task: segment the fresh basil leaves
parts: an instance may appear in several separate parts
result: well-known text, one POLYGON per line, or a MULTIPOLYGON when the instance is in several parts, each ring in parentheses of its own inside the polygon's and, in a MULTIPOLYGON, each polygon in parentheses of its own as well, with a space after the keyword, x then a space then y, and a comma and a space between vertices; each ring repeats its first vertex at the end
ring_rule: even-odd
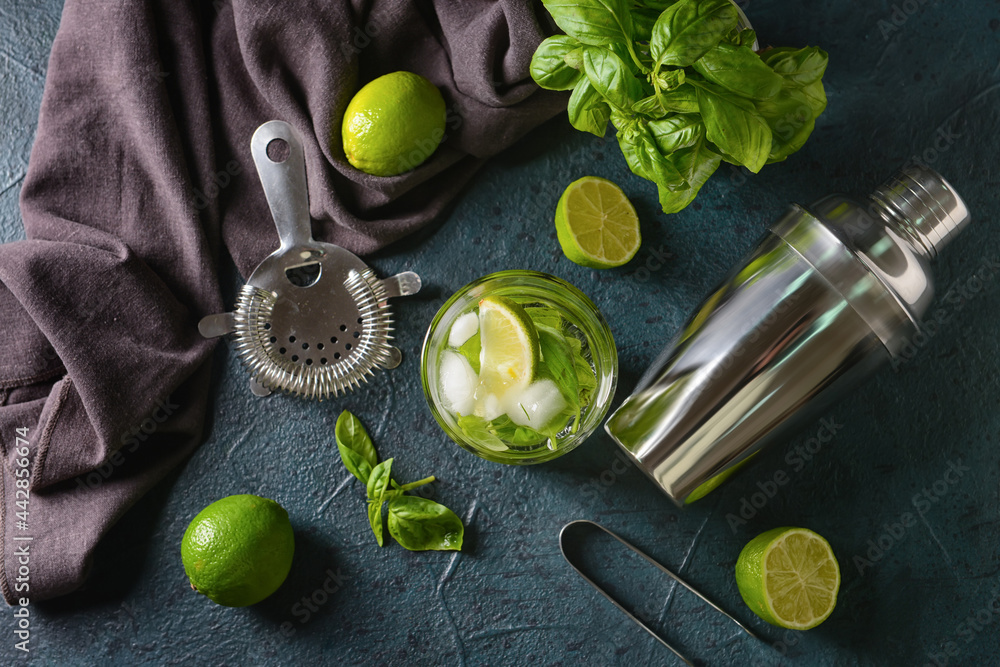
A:
POLYGON ((557 35, 545 39, 535 52, 531 61, 530 70, 532 77, 545 87, 552 90, 565 90, 572 89, 579 81, 582 75, 578 68, 571 67, 570 62, 574 62, 572 57, 567 61, 567 56, 579 47, 579 42, 572 38, 564 35, 557 35))
POLYGON ((366 485, 368 504, 367 512, 370 525, 380 548, 384 543, 384 519, 383 508, 387 503, 389 534, 407 550, 461 550, 465 529, 459 517, 446 507, 429 499, 403 495, 408 491, 436 480, 433 476, 401 486, 392 479, 391 474, 394 458, 379 463, 373 443, 359 420, 351 412, 343 411, 338 419, 335 429, 336 442, 343 462, 348 471, 366 485))
POLYGON ((448 508, 425 498, 409 496, 398 496, 388 503, 388 524, 389 532, 396 541, 405 548, 412 551, 435 550, 461 550, 464 533, 464 527, 460 519, 448 508))
POLYGON ((543 0, 543 4, 566 35, 552 36, 540 45, 531 64, 531 75, 542 88, 573 91, 568 104, 568 117, 575 128, 603 137, 610 120, 615 127, 620 148, 632 172, 657 184, 661 206, 666 213, 679 212, 691 202, 723 160, 756 173, 766 164, 783 160, 805 144, 827 102, 822 82, 829 56, 818 47, 769 49, 759 54, 751 49, 757 38, 753 30, 739 28, 739 12, 730 0, 543 0))
POLYGON ((738 26, 739 17, 736 7, 728 0, 682 0, 664 9, 653 27, 649 48, 658 70, 663 66, 684 67, 692 65, 721 41, 731 31, 738 26))
POLYGON ((339 416, 335 429, 335 436, 338 449, 347 470, 363 483, 367 484, 373 468, 378 464, 378 457, 372 442, 360 421, 352 414, 346 411, 339 416))
POLYGON ((390 487, 391 477, 391 467, 394 459, 391 458, 375 466, 367 484, 368 508, 368 518, 379 547, 383 546, 383 534, 382 507, 387 498, 387 492, 390 487))

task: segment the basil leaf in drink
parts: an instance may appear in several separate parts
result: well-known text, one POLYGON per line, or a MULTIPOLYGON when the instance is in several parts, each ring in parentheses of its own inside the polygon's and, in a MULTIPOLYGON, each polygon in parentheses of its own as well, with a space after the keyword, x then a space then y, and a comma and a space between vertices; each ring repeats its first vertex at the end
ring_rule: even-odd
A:
POLYGON ((335 428, 335 437, 339 453, 347 470, 363 483, 367 484, 373 468, 378 464, 378 457, 371 440, 360 421, 350 411, 343 411, 338 418, 335 428))
POLYGON ((481 336, 478 331, 464 343, 459 347, 457 351, 468 360, 473 370, 477 375, 480 371, 481 363, 481 336))
POLYGON ((374 467, 367 483, 368 507, 368 516, 370 524, 379 546, 383 546, 383 532, 382 509, 384 502, 399 491, 389 491, 391 476, 391 470, 393 459, 391 458, 374 467))
POLYGON ((614 53, 607 49, 598 47, 586 47, 583 53, 584 71, 591 84, 601 96, 617 109, 629 108, 633 100, 641 95, 641 87, 639 82, 621 59, 614 53))
POLYGON ((532 447, 540 444, 544 442, 555 435, 550 436, 539 432, 526 426, 517 426, 509 440, 514 446, 528 447, 532 447))
POLYGON ((592 394, 597 386, 597 379, 593 368, 588 360, 584 356, 582 352, 583 343, 576 336, 568 335, 564 337, 572 352, 579 390, 581 407, 585 407, 589 405, 592 394))
POLYGON ((758 173, 767 161, 771 151, 772 137, 771 129, 749 101, 706 82, 698 82, 697 87, 699 103, 706 127, 706 137, 725 154, 731 157, 754 173, 758 173))
POLYGON ((699 116, 682 114, 674 114, 663 119, 650 121, 647 126, 657 146, 663 154, 668 154, 692 146, 699 141, 704 134, 704 125, 699 116))
POLYGON ((628 4, 623 0, 543 0, 543 4, 559 27, 568 35, 587 45, 600 46, 615 42, 624 42, 632 37, 632 22, 628 4))
POLYGON ((525 311, 536 326, 546 326, 558 330, 562 327, 562 317, 559 311, 553 308, 546 306, 526 306, 525 311))
POLYGON ((581 407, 587 407, 591 402, 593 394, 597 387, 597 379, 593 368, 586 360, 581 357, 577 357, 574 362, 575 368, 580 389, 580 399, 581 407))
POLYGON ((461 431, 478 445, 486 449, 499 452, 506 451, 509 449, 493 429, 491 430, 490 423, 480 417, 473 415, 457 416, 457 425, 461 431))
POLYGON ((661 66, 682 67, 690 66, 718 43, 739 23, 737 8, 728 0, 681 0, 665 9, 654 25, 650 42, 650 53, 658 70, 661 66))
POLYGON ((825 73, 828 62, 828 53, 817 47, 808 47, 800 49, 782 47, 771 49, 760 56, 763 62, 788 83, 798 87, 809 85, 820 81, 825 73))
POLYGON ((694 69, 708 80, 724 88, 741 96, 757 100, 772 98, 781 90, 784 80, 762 61, 760 57, 748 47, 724 43, 720 43, 706 53, 692 65, 694 69))
POLYGON ((606 132, 611 110, 600 94, 593 86, 588 79, 581 79, 574 89, 569 101, 567 109, 570 122, 578 130, 591 133, 602 138, 606 132))
POLYGON ((446 507, 428 499, 412 496, 398 496, 388 503, 388 524, 389 532, 396 541, 405 548, 412 551, 435 550, 461 550, 464 536, 464 527, 459 517, 446 507))
POLYGON ((579 388, 573 358, 573 352, 565 338, 560 332, 540 325, 537 329, 543 365, 567 402, 570 410, 578 419, 580 411, 579 388))
POLYGON ((489 430, 505 441, 510 443, 511 445, 523 447, 528 446, 534 446, 547 440, 549 436, 545 435, 526 426, 520 426, 515 423, 505 414, 487 423, 489 430))
POLYGON ((565 35, 556 35, 546 39, 539 45, 532 58, 530 66, 530 73, 533 79, 540 87, 551 90, 567 90, 573 88, 582 76, 581 72, 574 68, 567 62, 566 56, 581 44, 573 38, 565 35))

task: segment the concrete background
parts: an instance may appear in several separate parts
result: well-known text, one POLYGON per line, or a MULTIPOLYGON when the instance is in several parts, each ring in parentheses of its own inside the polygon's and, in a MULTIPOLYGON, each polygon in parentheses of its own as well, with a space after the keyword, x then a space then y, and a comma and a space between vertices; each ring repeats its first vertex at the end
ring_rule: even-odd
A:
MULTIPOLYGON (((1000 3, 931 1, 798 3, 756 0, 745 8, 759 34, 779 45, 819 44, 830 52, 829 108, 803 151, 755 177, 722 168, 690 209, 669 218, 658 211, 655 187, 629 174, 612 135, 603 140, 575 132, 560 117, 490 163, 436 227, 370 259, 383 276, 409 268, 423 275, 426 288, 419 296, 396 302, 404 364, 346 399, 315 405, 282 396, 256 400, 228 346, 220 346, 211 436, 190 461, 140 502, 101 544, 90 582, 73 596, 34 605, 34 633, 28 658, 14 649, 13 618, 0 621, 0 662, 7 664, 210 664, 673 665, 681 663, 572 573, 557 549, 557 530, 572 518, 597 519, 678 572, 773 643, 758 643, 635 558, 598 540, 587 543, 587 560, 627 603, 689 654, 709 664, 907 665, 996 663, 1000 572, 998 317, 997 151, 1000 147, 1000 3), (519 468, 484 462, 449 443, 429 415, 419 385, 418 354, 423 332, 443 299, 465 283, 494 269, 531 268, 562 276, 588 293, 612 324, 622 362, 618 403, 691 310, 791 200, 806 203, 836 190, 864 195, 913 155, 922 155, 966 197, 976 221, 936 263, 940 292, 965 286, 948 319, 910 362, 885 370, 828 414, 842 428, 808 460, 797 454, 820 425, 766 454, 691 509, 679 510, 637 471, 619 462, 610 439, 599 433, 574 452, 547 465, 519 468), (190 518, 211 501, 234 492, 271 496, 287 508, 297 532, 294 571, 276 595, 250 609, 217 607, 188 589, 179 557, 179 541, 190 518), (822 627, 806 633, 785 633, 758 621, 740 600, 731 571, 741 547, 757 533, 779 525, 804 525, 828 537, 840 560, 844 580, 837 610, 822 627), (462 553, 408 553, 396 545, 377 548, 364 515, 363 491, 342 469, 331 429, 340 410, 351 409, 368 425, 382 457, 396 456, 395 472, 402 482, 437 474, 434 495, 466 519, 466 546, 462 553), (624 268, 599 273, 571 264, 560 253, 550 219, 564 185, 588 173, 620 182, 640 213, 645 243, 634 261, 624 268), (726 520, 780 471, 791 479, 745 524, 726 520), (953 144, 934 148, 939 131, 960 134, 953 144), (909 512, 916 522, 902 530, 894 527, 909 512), (309 612, 302 599, 324 600, 309 612), (983 268, 988 279, 969 282, 983 268)), ((22 238, 17 199, 33 137, 49 48, 59 22, 60 0, 0 1, 0 100, 5 119, 0 150, 0 242, 22 238)))

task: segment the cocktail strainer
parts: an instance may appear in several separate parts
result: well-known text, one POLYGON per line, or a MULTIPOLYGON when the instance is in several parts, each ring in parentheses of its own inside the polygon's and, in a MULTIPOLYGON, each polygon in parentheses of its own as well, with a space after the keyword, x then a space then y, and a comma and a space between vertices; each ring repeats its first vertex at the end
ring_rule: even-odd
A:
POLYGON ((283 121, 270 121, 258 127, 251 140, 251 151, 280 239, 280 247, 260 263, 241 290, 234 311, 207 316, 199 324, 199 330, 205 338, 234 334, 235 350, 251 376, 251 391, 261 397, 277 390, 312 399, 324 399, 357 388, 377 367, 394 368, 401 362, 401 352, 391 345, 392 318, 387 299, 416 293, 422 285, 418 274, 407 271, 381 281, 363 260, 342 247, 312 240, 303 146, 294 129, 283 121), (269 155, 269 146, 278 139, 287 144, 287 158, 274 161, 269 155))

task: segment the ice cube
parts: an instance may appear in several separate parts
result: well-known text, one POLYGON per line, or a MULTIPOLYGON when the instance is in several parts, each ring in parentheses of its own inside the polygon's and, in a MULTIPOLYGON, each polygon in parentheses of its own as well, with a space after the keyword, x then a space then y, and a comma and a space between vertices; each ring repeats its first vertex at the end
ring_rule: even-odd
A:
POLYGON ((487 421, 491 421, 497 418, 505 412, 498 397, 494 394, 488 394, 484 401, 483 412, 484 412, 483 416, 487 421))
POLYGON ((558 387, 552 380, 545 378, 533 383, 520 392, 511 392, 505 397, 507 415, 517 425, 530 427, 537 430, 545 429, 566 408, 567 404, 558 387))
POLYGON ((478 316, 475 313, 471 312, 462 315, 457 318, 450 329, 448 343, 450 347, 457 348, 461 346, 478 332, 479 324, 478 316))
POLYGON ((478 384, 478 377, 468 360, 463 356, 457 353, 449 351, 444 351, 441 358, 439 377, 440 389, 446 404, 446 408, 455 413, 465 416, 472 414, 475 401, 474 395, 478 384))

